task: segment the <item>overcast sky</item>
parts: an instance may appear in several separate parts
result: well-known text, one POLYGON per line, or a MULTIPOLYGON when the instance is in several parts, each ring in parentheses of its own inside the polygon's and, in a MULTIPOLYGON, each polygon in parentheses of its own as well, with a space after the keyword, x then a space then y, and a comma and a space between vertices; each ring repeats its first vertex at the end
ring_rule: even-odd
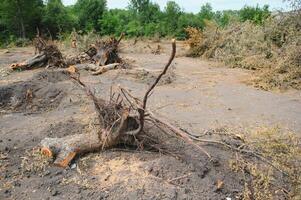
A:
MULTIPOLYGON (((283 0, 173 0, 176 2, 187 12, 195 12, 195 13, 199 11, 201 6, 207 2, 209 2, 215 10, 239 9, 246 5, 256 6, 258 4, 261 6, 267 4, 271 6, 269 7, 273 10, 280 9, 286 9, 288 8, 286 3, 283 3, 283 0)), ((125 8, 128 4, 129 0, 107 0, 108 7, 111 8, 125 8)), ((157 3, 163 8, 165 7, 167 0, 152 0, 152 1, 157 3)), ((74 4, 77 0, 63 0, 64 4, 66 5, 70 5, 74 4)))

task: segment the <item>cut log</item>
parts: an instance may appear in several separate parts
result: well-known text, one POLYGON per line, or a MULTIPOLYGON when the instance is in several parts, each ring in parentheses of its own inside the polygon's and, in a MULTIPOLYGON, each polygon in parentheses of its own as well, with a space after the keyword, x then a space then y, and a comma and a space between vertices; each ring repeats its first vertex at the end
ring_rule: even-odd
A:
POLYGON ((94 64, 86 63, 84 64, 80 64, 72 65, 79 70, 96 71, 101 67, 94 64))
POLYGON ((68 69, 69 72, 74 73, 80 70, 82 70, 93 71, 92 75, 97 75, 102 74, 110 70, 118 69, 116 68, 120 67, 120 65, 119 63, 112 63, 114 64, 109 64, 104 66, 100 66, 93 64, 79 64, 70 66, 68 69))
POLYGON ((19 69, 30 69, 34 67, 42 67, 42 66, 47 64, 48 58, 47 60, 46 54, 42 53, 38 54, 32 58, 29 59, 24 62, 20 63, 15 63, 10 66, 10 68, 14 70, 19 69))
POLYGON ((112 63, 114 64, 110 64, 103 66, 102 66, 96 71, 91 74, 94 75, 99 75, 104 73, 110 70, 112 70, 117 68, 119 68, 117 67, 121 65, 118 63, 112 63))
POLYGON ((86 134, 81 134, 68 136, 61 138, 46 138, 42 140, 40 144, 41 148, 41 152, 45 155, 49 157, 55 157, 54 165, 64 168, 68 166, 70 162, 74 159, 76 155, 84 153, 92 152, 98 150, 106 148, 110 148, 119 143, 127 143, 127 141, 131 141, 129 134, 132 130, 133 126, 132 127, 133 120, 129 115, 129 111, 125 109, 122 111, 120 119, 116 120, 113 126, 109 130, 105 129, 101 129, 98 133, 95 129, 92 133, 86 134))
POLYGON ((10 66, 10 68, 14 70, 19 69, 30 69, 36 67, 51 66, 62 67, 66 66, 65 60, 64 60, 62 55, 57 46, 53 45, 50 44, 43 48, 42 52, 29 59, 24 62, 20 63, 15 63, 10 66))
POLYGON ((49 157, 56 157, 54 164, 60 167, 67 167, 77 154, 83 153, 86 152, 92 152, 101 148, 103 144, 99 138, 99 136, 96 132, 91 134, 82 134, 69 136, 62 138, 46 138, 41 141, 41 150, 43 154, 49 157))

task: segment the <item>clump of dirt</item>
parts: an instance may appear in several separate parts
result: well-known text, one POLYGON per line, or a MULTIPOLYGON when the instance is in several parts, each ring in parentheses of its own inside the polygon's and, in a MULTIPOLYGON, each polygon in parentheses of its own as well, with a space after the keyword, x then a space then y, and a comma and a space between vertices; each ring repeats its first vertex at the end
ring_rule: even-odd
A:
POLYGON ((69 120, 66 122, 59 122, 56 124, 50 124, 50 126, 42 132, 42 134, 47 136, 48 137, 63 137, 68 135, 72 135, 79 134, 83 133, 86 127, 84 125, 73 120, 69 120), (72 130, 71 134, 70 131, 70 130, 72 130))
MULTIPOLYGON (((129 75, 135 79, 139 81, 148 85, 153 84, 157 78, 159 73, 159 71, 151 71, 143 69, 136 69, 132 70, 126 70, 124 74, 129 75)), ((162 78, 159 82, 158 85, 165 85, 173 83, 176 79, 175 67, 172 66, 168 71, 162 78)))
MULTIPOLYGON (((149 85, 155 83, 153 82, 157 79, 157 75, 148 71, 143 70, 141 73, 137 74, 136 78, 149 85)), ((171 84, 176 78, 176 76, 174 72, 172 71, 173 72, 169 72, 165 77, 164 75, 160 81, 159 80, 159 85, 164 85, 171 84)))
POLYGON ((57 83, 70 79, 68 73, 61 71, 44 71, 46 72, 41 72, 34 76, 29 80, 24 82, 18 83, 14 83, 7 86, 0 86, 0 108, 4 110, 20 111, 25 112, 27 111, 30 112, 49 111, 57 107, 62 99, 65 95, 64 89, 61 85, 57 83))

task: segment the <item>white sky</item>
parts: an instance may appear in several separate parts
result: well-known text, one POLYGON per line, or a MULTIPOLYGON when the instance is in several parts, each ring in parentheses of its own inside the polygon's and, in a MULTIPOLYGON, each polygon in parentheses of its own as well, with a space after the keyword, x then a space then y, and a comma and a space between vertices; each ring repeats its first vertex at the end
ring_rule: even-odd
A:
MULTIPOLYGON (((276 10, 283 9, 287 10, 288 8, 287 3, 284 3, 283 0, 173 0, 176 2, 187 12, 193 12, 195 13, 199 11, 201 6, 202 5, 206 3, 210 3, 214 9, 215 10, 239 9, 246 5, 256 6, 258 4, 261 6, 268 4, 272 10, 276 10)), ((107 0, 108 7, 111 8, 123 8, 127 7, 129 0, 107 0)), ((158 3, 161 7, 163 9, 168 1, 169 0, 151 0, 154 2, 158 3)), ((61 0, 63 1, 65 5, 70 5, 74 4, 77 0, 61 0)))

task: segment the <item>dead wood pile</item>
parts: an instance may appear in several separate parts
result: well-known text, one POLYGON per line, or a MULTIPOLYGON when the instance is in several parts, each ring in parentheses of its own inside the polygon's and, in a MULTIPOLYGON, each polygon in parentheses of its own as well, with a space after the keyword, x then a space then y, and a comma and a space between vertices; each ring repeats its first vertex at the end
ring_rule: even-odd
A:
POLYGON ((15 63, 10 66, 11 69, 15 70, 19 69, 24 70, 40 67, 68 67, 74 65, 78 70, 83 69, 93 71, 92 75, 97 75, 113 69, 120 68, 124 68, 125 64, 119 56, 118 53, 118 46, 125 34, 122 34, 119 39, 111 38, 105 41, 99 41, 94 44, 90 45, 90 47, 87 51, 83 52, 78 55, 71 57, 65 58, 55 44, 48 44, 38 35, 34 40, 35 52, 35 56, 23 62, 19 63, 15 63), (80 65, 85 64, 87 65, 80 65))

